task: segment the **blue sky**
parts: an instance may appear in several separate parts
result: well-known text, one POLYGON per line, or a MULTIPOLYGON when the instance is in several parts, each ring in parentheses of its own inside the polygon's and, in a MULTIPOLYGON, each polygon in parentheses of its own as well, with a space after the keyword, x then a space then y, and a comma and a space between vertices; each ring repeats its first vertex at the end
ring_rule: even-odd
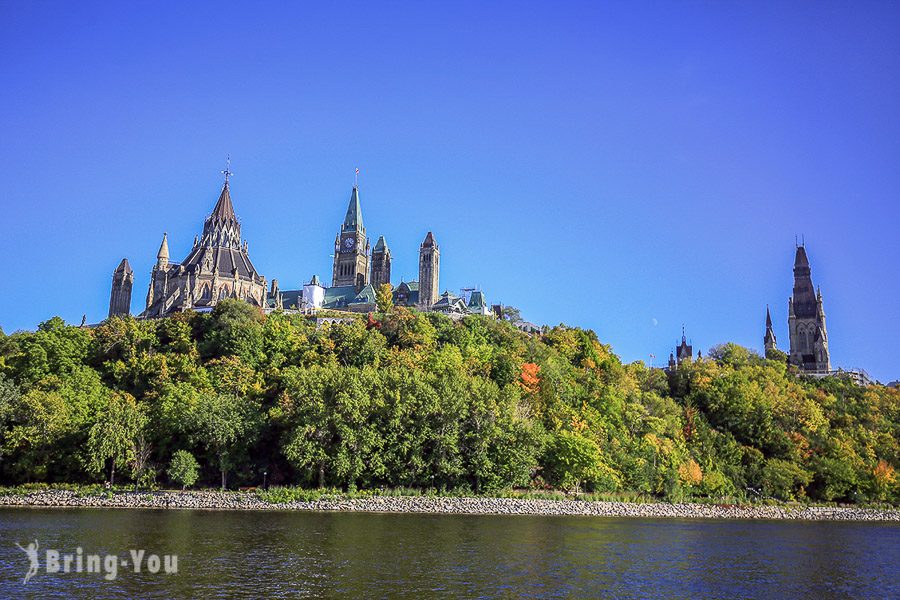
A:
POLYGON ((516 305, 533 322, 591 327, 627 361, 666 358, 684 326, 697 348, 730 341, 760 349, 767 303, 771 305, 780 347, 788 346, 786 323, 795 235, 805 235, 815 283, 823 290, 834 366, 864 368, 883 381, 900 378, 900 296, 898 223, 900 188, 900 8, 891 3, 520 3, 342 3, 335 6, 202 3, 0 3, 0 200, 6 273, 0 281, 0 326, 5 332, 31 328, 56 313, 71 322, 105 318, 112 269, 126 256, 136 271, 133 310, 140 311, 162 233, 167 230, 174 261, 184 257, 218 195, 226 153, 232 158, 232 194, 256 269, 290 289, 317 273, 330 278, 330 252, 358 166, 364 215, 370 237, 385 235, 394 255, 395 280, 416 278, 418 244, 430 228, 442 247, 442 288, 481 285, 490 301, 516 305))

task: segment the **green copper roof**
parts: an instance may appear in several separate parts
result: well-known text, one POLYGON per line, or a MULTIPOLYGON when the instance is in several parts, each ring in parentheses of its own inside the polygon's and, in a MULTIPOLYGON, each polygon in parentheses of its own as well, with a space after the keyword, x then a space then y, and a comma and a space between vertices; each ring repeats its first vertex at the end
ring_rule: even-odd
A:
POLYGON ((325 288, 325 294, 323 308, 340 308, 353 302, 357 296, 355 286, 344 286, 325 288))
POLYGON ((354 231, 363 230, 364 228, 358 191, 358 187, 354 186, 352 191, 350 200, 341 231, 354 231))
POLYGON ((375 251, 384 250, 382 249, 387 249, 387 245, 384 237, 383 235, 378 238, 378 239, 374 248, 375 251))
POLYGON ((483 294, 480 290, 476 290, 471 293, 468 305, 470 307, 482 308, 487 306, 486 300, 483 294))
POLYGON ((371 284, 367 284, 356 296, 353 302, 356 303, 375 303, 376 299, 375 290, 371 284))

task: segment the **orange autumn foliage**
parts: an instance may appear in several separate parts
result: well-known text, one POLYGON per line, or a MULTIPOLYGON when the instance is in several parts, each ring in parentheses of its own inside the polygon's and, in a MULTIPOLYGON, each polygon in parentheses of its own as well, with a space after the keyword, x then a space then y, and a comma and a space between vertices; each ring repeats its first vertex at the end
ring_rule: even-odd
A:
POLYGON ((895 471, 893 467, 884 460, 879 460, 879 461, 873 472, 873 474, 878 484, 884 486, 890 485, 894 483, 896 479, 895 471))
POLYGON ((520 374, 520 385, 528 392, 533 393, 537 393, 540 383, 540 379, 539 374, 540 370, 540 366, 534 363, 523 363, 520 374))
POLYGON ((688 485, 697 485, 701 483, 703 478, 702 470, 698 463, 692 459, 691 459, 679 466, 678 470, 681 481, 688 485))

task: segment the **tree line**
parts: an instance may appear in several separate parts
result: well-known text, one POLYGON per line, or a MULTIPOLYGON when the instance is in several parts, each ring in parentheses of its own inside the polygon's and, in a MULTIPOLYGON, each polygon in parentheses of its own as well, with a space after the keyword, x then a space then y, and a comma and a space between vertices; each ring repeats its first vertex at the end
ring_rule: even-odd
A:
POLYGON ((512 488, 631 493, 676 500, 694 496, 856 502, 900 502, 896 465, 900 465, 900 391, 878 385, 863 388, 843 379, 811 380, 791 370, 781 354, 766 358, 733 344, 718 345, 705 359, 686 362, 671 374, 637 362, 626 365, 591 331, 559 325, 539 335, 524 335, 507 322, 474 315, 455 322, 443 315, 390 307, 371 318, 320 326, 308 317, 277 312, 267 315, 240 301, 224 301, 209 313, 188 312, 157 320, 113 318, 93 328, 68 326, 58 316, 41 324, 35 332, 0 333, 0 480, 7 485, 32 482, 126 482, 140 487, 205 485, 229 488, 271 484, 346 488, 413 487, 482 493, 512 488))

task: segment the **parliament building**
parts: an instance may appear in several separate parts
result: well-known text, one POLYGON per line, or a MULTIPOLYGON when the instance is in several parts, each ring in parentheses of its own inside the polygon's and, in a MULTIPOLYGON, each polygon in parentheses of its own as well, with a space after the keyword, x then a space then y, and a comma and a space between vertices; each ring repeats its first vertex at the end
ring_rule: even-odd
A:
MULTIPOLYGON (((224 184, 216 204, 204 224, 202 234, 195 237, 191 249, 181 262, 171 262, 168 235, 164 234, 150 278, 145 307, 138 317, 155 318, 190 310, 209 310, 222 300, 232 298, 243 300, 266 311, 280 310, 310 314, 322 309, 364 313, 376 311, 376 288, 391 281, 391 251, 382 235, 371 248, 363 220, 358 184, 354 185, 343 221, 335 237, 332 276, 329 286, 314 274, 300 289, 282 291, 276 278, 267 286, 267 279, 257 271, 250 260, 248 241, 241 237, 241 227, 234 211, 226 169, 224 184)), ((472 314, 493 315, 498 309, 489 305, 482 290, 466 287, 459 296, 448 291, 440 292, 439 281, 441 252, 435 237, 429 230, 419 248, 419 281, 402 282, 392 290, 394 304, 429 311, 441 312, 457 319, 472 314)), ((134 274, 127 259, 123 259, 113 273, 109 317, 130 314, 134 274)))

